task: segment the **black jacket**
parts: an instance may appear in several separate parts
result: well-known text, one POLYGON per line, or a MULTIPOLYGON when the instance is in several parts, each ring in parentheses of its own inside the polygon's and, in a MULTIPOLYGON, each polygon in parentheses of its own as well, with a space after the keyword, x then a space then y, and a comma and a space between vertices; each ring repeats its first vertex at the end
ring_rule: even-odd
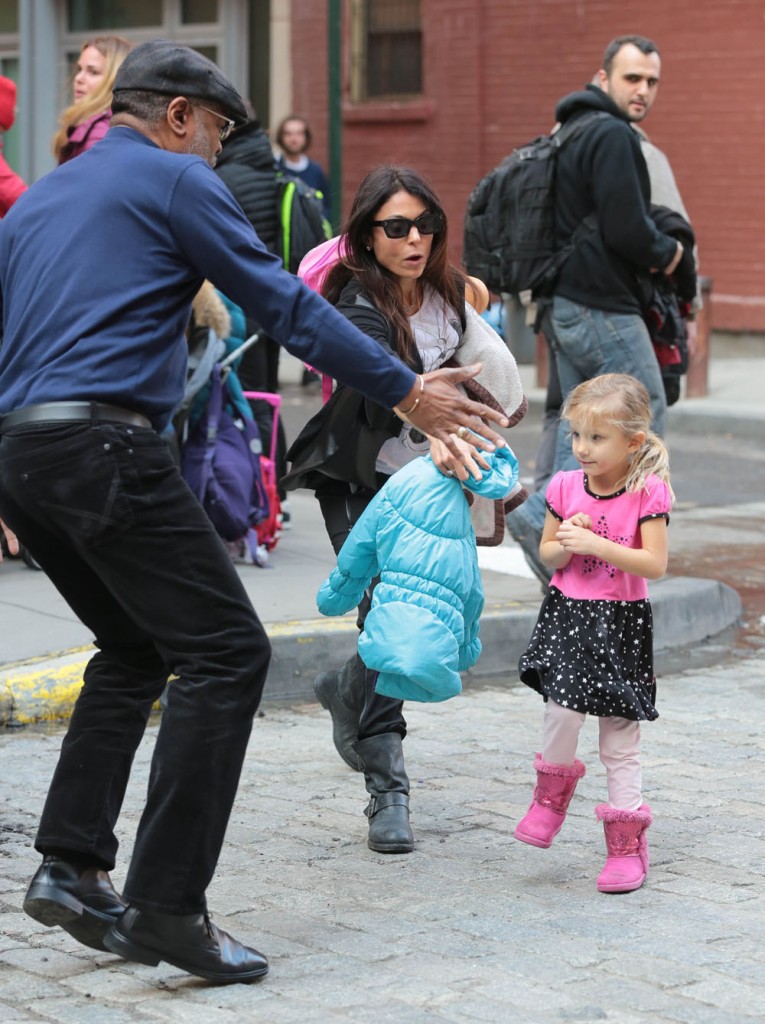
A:
MULTIPOLYGON (((385 441, 399 433, 402 426, 400 419, 391 411, 338 383, 330 399, 305 426, 287 453, 287 460, 292 463, 291 470, 281 482, 286 490, 301 488, 338 490, 329 481, 341 482, 340 491, 350 484, 376 491, 382 482, 375 470, 377 454, 385 441)), ((362 331, 392 353, 396 354, 392 325, 368 298, 355 278, 350 278, 335 307, 362 331)), ((420 364, 413 367, 418 373, 423 370, 420 364)))
MULTIPOLYGON (((695 234, 689 222, 679 213, 664 206, 651 204, 650 215, 658 230, 681 242, 684 249, 680 262, 669 278, 662 274, 676 294, 681 303, 691 304, 697 294, 697 269, 695 263, 694 251, 696 242, 695 234)), ((655 274, 651 276, 654 280, 660 276, 655 274)))
MULTIPOLYGON (((377 456, 384 442, 400 433, 402 426, 401 420, 390 410, 338 383, 330 399, 306 425, 287 453, 287 458, 292 464, 291 470, 281 481, 286 491, 298 488, 342 490, 349 485, 377 491, 385 479, 375 471, 377 456)), ((363 290, 357 279, 352 277, 343 289, 336 306, 354 325, 393 354, 397 355, 393 326, 363 290)), ((415 348, 409 364, 415 372, 422 373, 423 368, 419 353, 415 348)), ((477 399, 492 404, 493 400, 487 393, 477 399)), ((464 315, 460 326, 465 329, 464 315)))
POLYGON ((662 269, 670 263, 676 251, 675 241, 657 229, 649 216, 650 182, 639 139, 626 118, 606 93, 594 86, 587 86, 585 90, 568 95, 557 106, 556 119, 564 123, 591 111, 603 111, 613 116, 597 119, 563 147, 558 158, 556 184, 556 230, 558 246, 565 245, 587 216, 595 215, 597 228, 580 232, 575 248, 560 273, 554 292, 578 303, 612 313, 640 313, 644 289, 640 282, 652 268, 662 269))
POLYGON ((279 221, 277 209, 276 164, 268 137, 257 121, 253 121, 238 129, 225 143, 217 161, 216 172, 227 185, 263 243, 271 252, 275 252, 279 228, 279 221))

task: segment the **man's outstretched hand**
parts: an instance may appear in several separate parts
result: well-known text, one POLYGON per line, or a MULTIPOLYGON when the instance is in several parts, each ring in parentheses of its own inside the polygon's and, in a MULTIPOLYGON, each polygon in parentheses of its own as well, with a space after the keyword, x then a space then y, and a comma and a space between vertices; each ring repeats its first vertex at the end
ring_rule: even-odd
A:
POLYGON ((480 436, 471 436, 470 441, 477 447, 490 451, 497 447, 503 447, 506 442, 499 434, 486 425, 487 420, 505 428, 509 423, 508 418, 484 404, 470 400, 455 388, 457 384, 475 377, 480 372, 481 363, 466 366, 437 370, 421 375, 410 392, 394 410, 400 418, 410 423, 421 432, 442 441, 458 458, 460 454, 451 435, 458 434, 461 426, 480 436), (424 387, 421 391, 420 379, 424 380, 424 387))
MULTIPOLYGON (((19 551, 19 543, 16 536, 6 525, 1 518, 0 521, 0 527, 7 541, 9 552, 14 555, 17 555, 19 551)), ((2 562, 2 549, 0 546, 0 562, 2 562)))

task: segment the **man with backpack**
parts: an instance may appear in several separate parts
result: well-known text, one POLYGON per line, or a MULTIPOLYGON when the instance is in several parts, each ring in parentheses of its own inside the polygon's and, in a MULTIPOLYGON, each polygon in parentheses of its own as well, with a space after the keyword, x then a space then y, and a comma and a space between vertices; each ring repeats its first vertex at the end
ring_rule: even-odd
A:
MULTIPOLYGON (((562 99, 555 110, 562 132, 572 132, 577 120, 588 118, 580 131, 561 147, 557 155, 554 202, 556 248, 567 252, 551 290, 553 295, 543 303, 541 326, 550 341, 564 397, 580 382, 606 372, 628 373, 640 379, 651 395, 654 429, 662 434, 667 404, 661 375, 642 313, 644 297, 642 283, 653 269, 672 274, 683 256, 683 245, 658 231, 649 215, 650 189, 648 173, 638 137, 630 125, 645 118, 657 95, 661 64, 656 44, 641 36, 622 36, 609 43, 598 76, 599 86, 591 85, 562 99)), ((545 517, 544 488, 507 516, 508 528, 537 575, 546 583, 551 575, 539 558, 538 549, 545 517)), ((561 427, 557 438, 554 471, 575 466, 565 428, 561 427)))

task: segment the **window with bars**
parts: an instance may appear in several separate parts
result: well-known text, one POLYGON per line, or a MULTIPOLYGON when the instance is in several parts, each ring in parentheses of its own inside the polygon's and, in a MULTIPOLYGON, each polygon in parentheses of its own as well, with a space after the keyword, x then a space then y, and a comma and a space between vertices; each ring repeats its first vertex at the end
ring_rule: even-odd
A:
POLYGON ((418 96, 422 94, 422 29, 420 0, 353 0, 351 31, 352 65, 352 100, 357 101, 418 96))

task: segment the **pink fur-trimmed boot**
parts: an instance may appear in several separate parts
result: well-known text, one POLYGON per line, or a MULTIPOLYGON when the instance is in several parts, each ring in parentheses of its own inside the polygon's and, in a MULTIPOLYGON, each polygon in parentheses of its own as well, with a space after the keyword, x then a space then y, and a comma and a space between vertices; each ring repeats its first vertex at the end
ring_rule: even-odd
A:
POLYGON ((537 753, 534 766, 538 776, 531 804, 527 813, 517 826, 514 832, 515 838, 525 843, 541 848, 549 848, 563 825, 569 804, 579 780, 585 773, 585 765, 576 759, 572 766, 545 762, 541 754, 537 753))
POLYGON ((648 873, 649 863, 648 845, 645 833, 652 823, 651 808, 644 802, 638 810, 632 811, 615 808, 607 804, 597 805, 595 814, 603 822, 608 856, 603 869, 597 879, 597 887, 600 892, 614 893, 629 892, 641 887, 648 873))

